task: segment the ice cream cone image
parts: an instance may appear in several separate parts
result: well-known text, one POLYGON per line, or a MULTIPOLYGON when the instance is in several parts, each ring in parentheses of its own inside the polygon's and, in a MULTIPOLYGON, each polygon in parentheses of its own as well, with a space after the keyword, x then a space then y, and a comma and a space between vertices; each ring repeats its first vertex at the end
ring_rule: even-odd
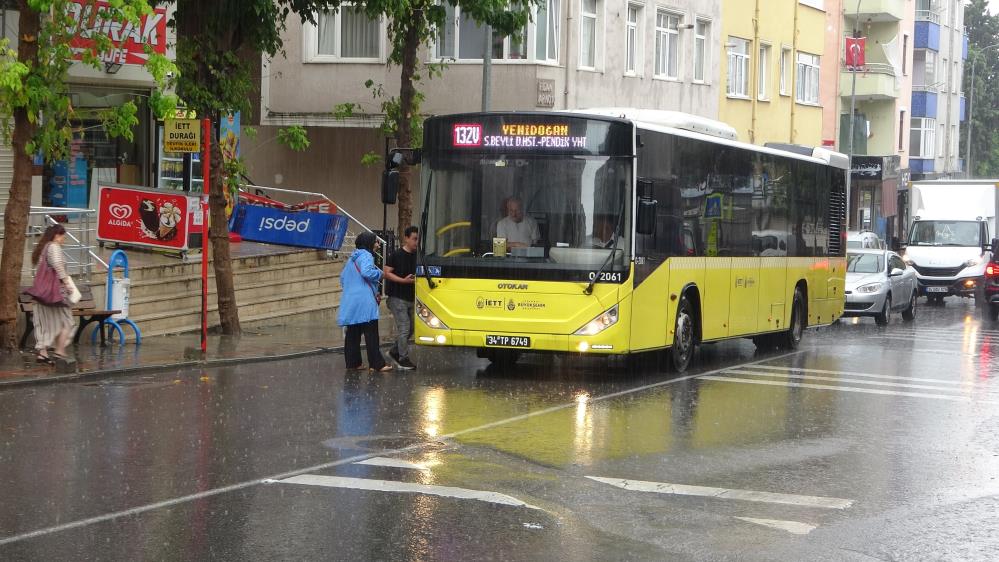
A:
POLYGON ((181 215, 180 210, 171 203, 164 203, 160 208, 160 216, 158 233, 161 240, 168 240, 173 238, 176 232, 176 228, 181 219, 181 215))

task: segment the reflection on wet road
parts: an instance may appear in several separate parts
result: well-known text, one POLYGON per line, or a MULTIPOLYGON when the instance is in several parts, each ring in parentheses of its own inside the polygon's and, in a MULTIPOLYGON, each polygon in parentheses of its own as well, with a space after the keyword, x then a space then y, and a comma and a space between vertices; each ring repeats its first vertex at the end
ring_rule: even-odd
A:
POLYGON ((5 491, 0 516, 0 559, 573 559, 716 559, 987 558, 999 548, 999 481, 999 327, 980 322, 972 305, 950 301, 946 307, 921 307, 917 322, 878 328, 868 321, 846 322, 810 332, 798 352, 758 355, 746 340, 705 346, 694 368, 683 376, 661 373, 653 357, 634 366, 585 358, 528 357, 514 368, 496 368, 466 352, 421 349, 419 372, 392 375, 344 374, 340 356, 0 391, 0 479, 5 491))

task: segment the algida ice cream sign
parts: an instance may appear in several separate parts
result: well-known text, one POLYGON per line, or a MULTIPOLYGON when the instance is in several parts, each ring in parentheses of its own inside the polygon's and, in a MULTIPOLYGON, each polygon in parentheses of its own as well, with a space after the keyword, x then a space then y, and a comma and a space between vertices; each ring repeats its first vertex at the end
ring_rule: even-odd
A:
POLYGON ((161 247, 182 250, 187 247, 188 219, 188 197, 184 195, 176 195, 159 191, 151 191, 111 186, 101 186, 98 223, 98 240, 129 244, 161 247))

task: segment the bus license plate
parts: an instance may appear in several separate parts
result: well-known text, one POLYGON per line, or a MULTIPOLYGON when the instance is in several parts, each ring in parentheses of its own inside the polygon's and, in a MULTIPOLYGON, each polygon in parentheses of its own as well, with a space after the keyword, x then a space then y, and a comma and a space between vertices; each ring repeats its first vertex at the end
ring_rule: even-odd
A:
POLYGON ((530 337, 520 336, 486 335, 486 346, 492 346, 511 347, 528 348, 532 345, 530 337))
POLYGON ((931 293, 946 293, 950 290, 948 287, 936 286, 926 287, 926 292, 931 293))

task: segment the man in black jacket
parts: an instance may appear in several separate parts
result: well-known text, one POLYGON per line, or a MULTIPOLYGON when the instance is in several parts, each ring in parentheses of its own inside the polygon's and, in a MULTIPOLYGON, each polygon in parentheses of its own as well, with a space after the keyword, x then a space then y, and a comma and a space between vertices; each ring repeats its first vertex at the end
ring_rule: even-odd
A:
POLYGON ((419 244, 419 230, 415 225, 405 229, 400 248, 390 254, 383 269, 386 282, 387 304, 395 320, 396 330, 396 341, 388 353, 401 369, 410 370, 417 368, 409 358, 409 342, 413 334, 415 292, 416 254, 419 244))

